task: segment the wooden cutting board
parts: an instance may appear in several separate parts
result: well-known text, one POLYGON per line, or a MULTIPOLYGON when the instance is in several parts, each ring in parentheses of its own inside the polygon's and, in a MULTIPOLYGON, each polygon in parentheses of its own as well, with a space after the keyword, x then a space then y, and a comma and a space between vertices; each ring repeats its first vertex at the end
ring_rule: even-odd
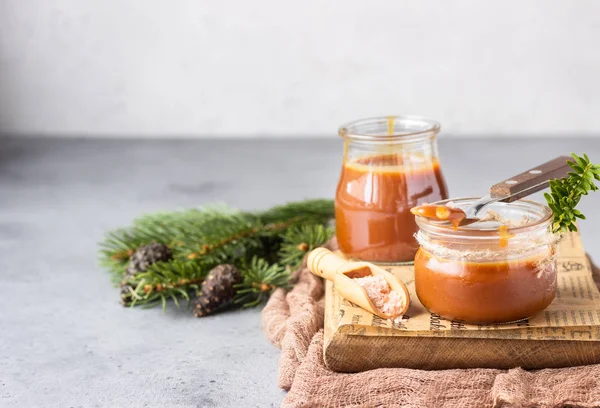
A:
POLYGON ((326 287, 324 360, 332 371, 355 372, 385 367, 402 367, 422 369, 481 368, 498 368, 505 369, 517 367, 532 369, 574 366, 600 363, 600 292, 594 280, 594 270, 586 255, 578 233, 568 233, 559 245, 558 272, 558 297, 547 310, 527 321, 516 325, 479 326, 447 321, 427 312, 416 298, 412 266, 390 267, 389 271, 399 276, 410 288, 412 305, 407 314, 408 320, 396 324, 376 317, 344 299, 336 293, 334 285, 328 281, 326 287))

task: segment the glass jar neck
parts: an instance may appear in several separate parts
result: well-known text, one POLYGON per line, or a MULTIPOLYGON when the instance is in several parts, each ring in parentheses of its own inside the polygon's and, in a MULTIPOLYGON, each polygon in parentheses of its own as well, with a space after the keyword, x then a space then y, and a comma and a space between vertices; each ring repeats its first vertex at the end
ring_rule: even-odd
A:
MULTIPOLYGON (((404 116, 390 116, 359 120, 340 127, 339 133, 344 139, 344 162, 354 162, 377 156, 391 156, 397 163, 421 162, 425 164, 437 161, 438 156, 437 143, 437 138, 440 128, 439 123, 427 119, 404 116)), ((390 162, 390 160, 378 160, 382 162, 390 162)))
POLYGON ((370 163, 374 163, 370 159, 377 157, 381 158, 380 162, 392 162, 397 164, 404 163, 408 163, 428 165, 438 162, 438 154, 437 141, 435 135, 418 141, 413 141, 408 143, 401 140, 386 142, 362 140, 358 140, 351 138, 344 139, 344 162, 348 163, 357 162, 368 160, 370 163))
POLYGON ((428 119, 410 116, 386 116, 359 120, 342 125, 339 130, 339 135, 344 138, 359 141, 375 143, 392 144, 405 144, 422 142, 436 136, 440 130, 440 125, 438 122, 428 119))

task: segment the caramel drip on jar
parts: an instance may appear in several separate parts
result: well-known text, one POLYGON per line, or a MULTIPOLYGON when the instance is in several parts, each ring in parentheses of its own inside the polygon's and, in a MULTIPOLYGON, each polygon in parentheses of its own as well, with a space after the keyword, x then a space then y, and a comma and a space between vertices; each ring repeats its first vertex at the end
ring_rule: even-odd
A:
POLYGON ((499 235, 500 239, 499 240, 499 244, 500 248, 504 248, 508 246, 509 239, 515 235, 510 233, 507 226, 505 225, 501 225, 498 230, 499 235))
POLYGON ((395 117, 391 116, 390 115, 387 119, 387 133, 389 136, 393 136, 395 131, 395 117))

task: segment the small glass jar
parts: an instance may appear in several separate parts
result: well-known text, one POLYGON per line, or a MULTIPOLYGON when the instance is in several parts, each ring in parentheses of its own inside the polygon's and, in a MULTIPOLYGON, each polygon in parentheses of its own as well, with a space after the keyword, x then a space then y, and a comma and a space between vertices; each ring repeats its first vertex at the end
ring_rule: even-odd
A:
MULTIPOLYGON (((417 215, 416 221, 420 229, 417 236, 421 246, 415 257, 414 265, 416 293, 424 307, 443 318, 450 320, 485 324, 514 322, 528 318, 546 308, 555 298, 557 279, 556 254, 557 236, 551 233, 552 212, 547 206, 530 201, 521 200, 511 203, 494 203, 482 210, 488 214, 484 216, 488 221, 474 223, 457 229, 417 215)), ((466 198, 451 201, 459 208, 465 208, 476 199, 466 198)), ((448 200, 435 203, 445 205, 448 200)))
POLYGON ((440 130, 440 124, 431 120, 412 117, 393 116, 360 120, 342 126, 338 132, 344 139, 344 154, 342 170, 336 193, 335 203, 336 233, 340 249, 348 258, 381 263, 395 263, 412 262, 419 245, 413 237, 418 228, 409 209, 423 203, 441 200, 448 197, 447 187, 439 165, 436 137, 440 130))

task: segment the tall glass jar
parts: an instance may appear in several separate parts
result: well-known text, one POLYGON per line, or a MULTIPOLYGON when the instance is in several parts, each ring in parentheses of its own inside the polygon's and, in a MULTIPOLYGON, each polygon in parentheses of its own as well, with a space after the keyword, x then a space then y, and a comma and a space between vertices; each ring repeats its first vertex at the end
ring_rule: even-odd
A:
MULTIPOLYGON (((423 306, 444 318, 472 323, 504 323, 517 321, 530 317, 546 308, 555 297, 557 276, 556 259, 556 245, 558 237, 551 232, 552 213, 549 208, 536 202, 521 200, 513 203, 494 203, 488 206, 481 215, 486 221, 473 223, 456 229, 448 225, 437 223, 421 216, 415 217, 420 229, 417 236, 421 246, 415 257, 414 265, 416 293, 423 306)), ((473 202, 473 198, 452 200, 453 205, 464 208, 473 202)))
POLYGON ((417 227, 410 209, 420 204, 448 198, 447 187, 439 165, 436 137, 440 130, 440 124, 434 121, 415 117, 392 116, 359 120, 342 126, 338 132, 344 140, 344 151, 343 164, 335 199, 336 233, 340 249, 348 257, 360 260, 383 263, 395 263, 412 262, 419 245, 414 238, 417 227))

